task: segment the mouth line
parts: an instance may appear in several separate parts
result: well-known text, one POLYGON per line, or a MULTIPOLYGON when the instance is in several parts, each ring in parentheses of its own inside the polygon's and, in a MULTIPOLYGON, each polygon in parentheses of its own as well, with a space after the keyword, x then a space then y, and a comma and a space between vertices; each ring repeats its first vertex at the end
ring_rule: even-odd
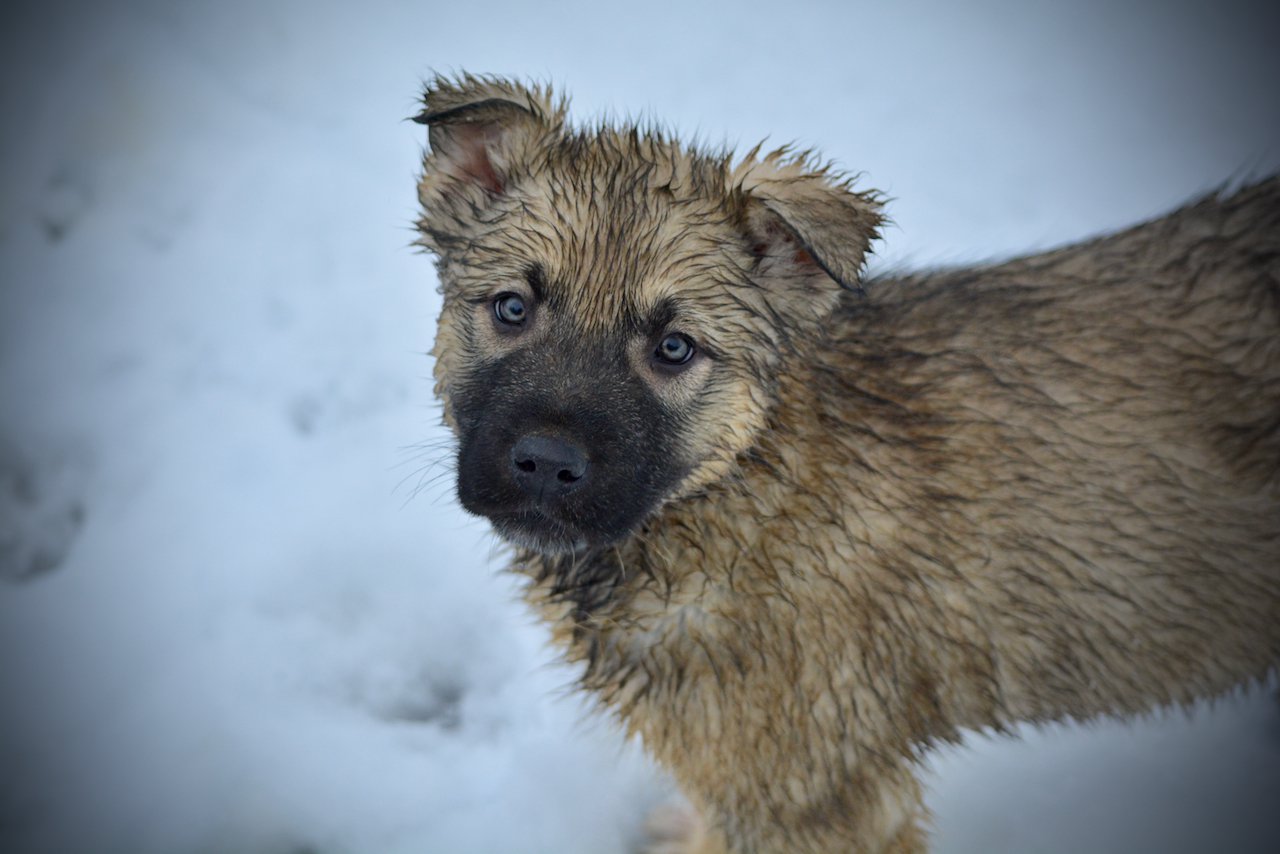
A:
POLYGON ((585 536, 568 525, 536 508, 532 508, 498 514, 489 517, 496 531, 501 537, 514 545, 547 554, 560 554, 584 550, 589 544, 585 536))

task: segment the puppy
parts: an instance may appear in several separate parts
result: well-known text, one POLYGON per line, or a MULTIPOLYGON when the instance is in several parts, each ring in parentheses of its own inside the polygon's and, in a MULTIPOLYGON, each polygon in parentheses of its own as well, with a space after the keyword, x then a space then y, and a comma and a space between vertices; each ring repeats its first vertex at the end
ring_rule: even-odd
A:
POLYGON ((1204 200, 1122 233, 1002 264, 862 280, 863 263, 882 219, 880 200, 804 153, 752 151, 739 160, 694 149, 655 130, 631 125, 573 128, 549 89, 469 75, 430 83, 420 117, 430 141, 419 186, 421 244, 436 255, 444 300, 434 352, 437 390, 458 443, 458 499, 517 547, 514 567, 569 660, 582 663, 582 682, 677 779, 706 823, 686 834, 691 848, 740 852, 919 852, 927 847, 917 765, 931 744, 958 740, 961 730, 1135 713, 1216 694, 1266 675, 1280 659, 1280 179, 1204 200))

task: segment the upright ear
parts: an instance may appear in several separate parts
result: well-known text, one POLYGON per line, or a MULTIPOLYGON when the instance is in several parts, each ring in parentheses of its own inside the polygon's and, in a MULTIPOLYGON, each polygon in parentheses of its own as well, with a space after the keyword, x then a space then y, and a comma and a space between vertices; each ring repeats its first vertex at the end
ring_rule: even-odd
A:
POLYGON ((563 126, 566 105, 552 103, 550 90, 545 87, 528 87, 503 79, 465 75, 455 80, 438 77, 427 86, 423 98, 424 109, 413 120, 428 127, 430 150, 424 161, 424 173, 419 186, 419 194, 425 206, 432 195, 454 196, 480 190, 491 195, 502 194, 513 176, 526 164, 535 146, 563 126))
POLYGON ((877 238, 882 220, 880 201, 873 192, 854 192, 851 180, 813 163, 807 155, 791 156, 785 148, 758 159, 754 150, 734 171, 733 179, 740 202, 741 223, 758 263, 758 275, 772 286, 808 303, 806 314, 821 316, 834 307, 838 291, 833 285, 860 292, 860 277, 871 242, 877 238))

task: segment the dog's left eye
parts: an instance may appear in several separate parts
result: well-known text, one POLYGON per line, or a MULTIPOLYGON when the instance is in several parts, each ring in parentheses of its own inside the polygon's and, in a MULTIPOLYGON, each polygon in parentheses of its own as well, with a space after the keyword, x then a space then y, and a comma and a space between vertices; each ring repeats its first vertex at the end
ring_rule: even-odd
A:
POLYGON ((666 364, 675 366, 687 364, 695 352, 695 345, 691 339, 681 333, 671 333, 661 340, 655 352, 657 359, 666 364))

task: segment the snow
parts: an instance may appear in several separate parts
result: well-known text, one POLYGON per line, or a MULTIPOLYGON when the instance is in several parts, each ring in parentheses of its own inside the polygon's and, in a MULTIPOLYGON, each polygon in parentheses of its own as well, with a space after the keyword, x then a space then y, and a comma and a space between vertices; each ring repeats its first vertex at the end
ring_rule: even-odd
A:
MULTIPOLYGON (((516 593, 491 534, 453 504, 447 440, 431 397, 429 349, 438 302, 431 262, 409 249, 421 129, 410 123, 419 83, 433 69, 499 72, 556 81, 573 95, 575 117, 647 114, 706 141, 745 147, 764 137, 816 146, 894 198, 880 268, 987 258, 1068 241, 1149 217, 1201 192, 1280 168, 1274 14, 1256 6, 1077 4, 650 3, 609 10, 591 3, 155 3, 5 5, 0 248, 0 846, 7 852, 334 854, 341 852, 626 852, 647 809, 670 796, 670 783, 579 697, 516 593)), ((1258 691, 1138 722, 1055 727, 942 752, 930 778, 940 851, 1263 851, 1280 830, 1280 710, 1273 693, 1258 691)))

